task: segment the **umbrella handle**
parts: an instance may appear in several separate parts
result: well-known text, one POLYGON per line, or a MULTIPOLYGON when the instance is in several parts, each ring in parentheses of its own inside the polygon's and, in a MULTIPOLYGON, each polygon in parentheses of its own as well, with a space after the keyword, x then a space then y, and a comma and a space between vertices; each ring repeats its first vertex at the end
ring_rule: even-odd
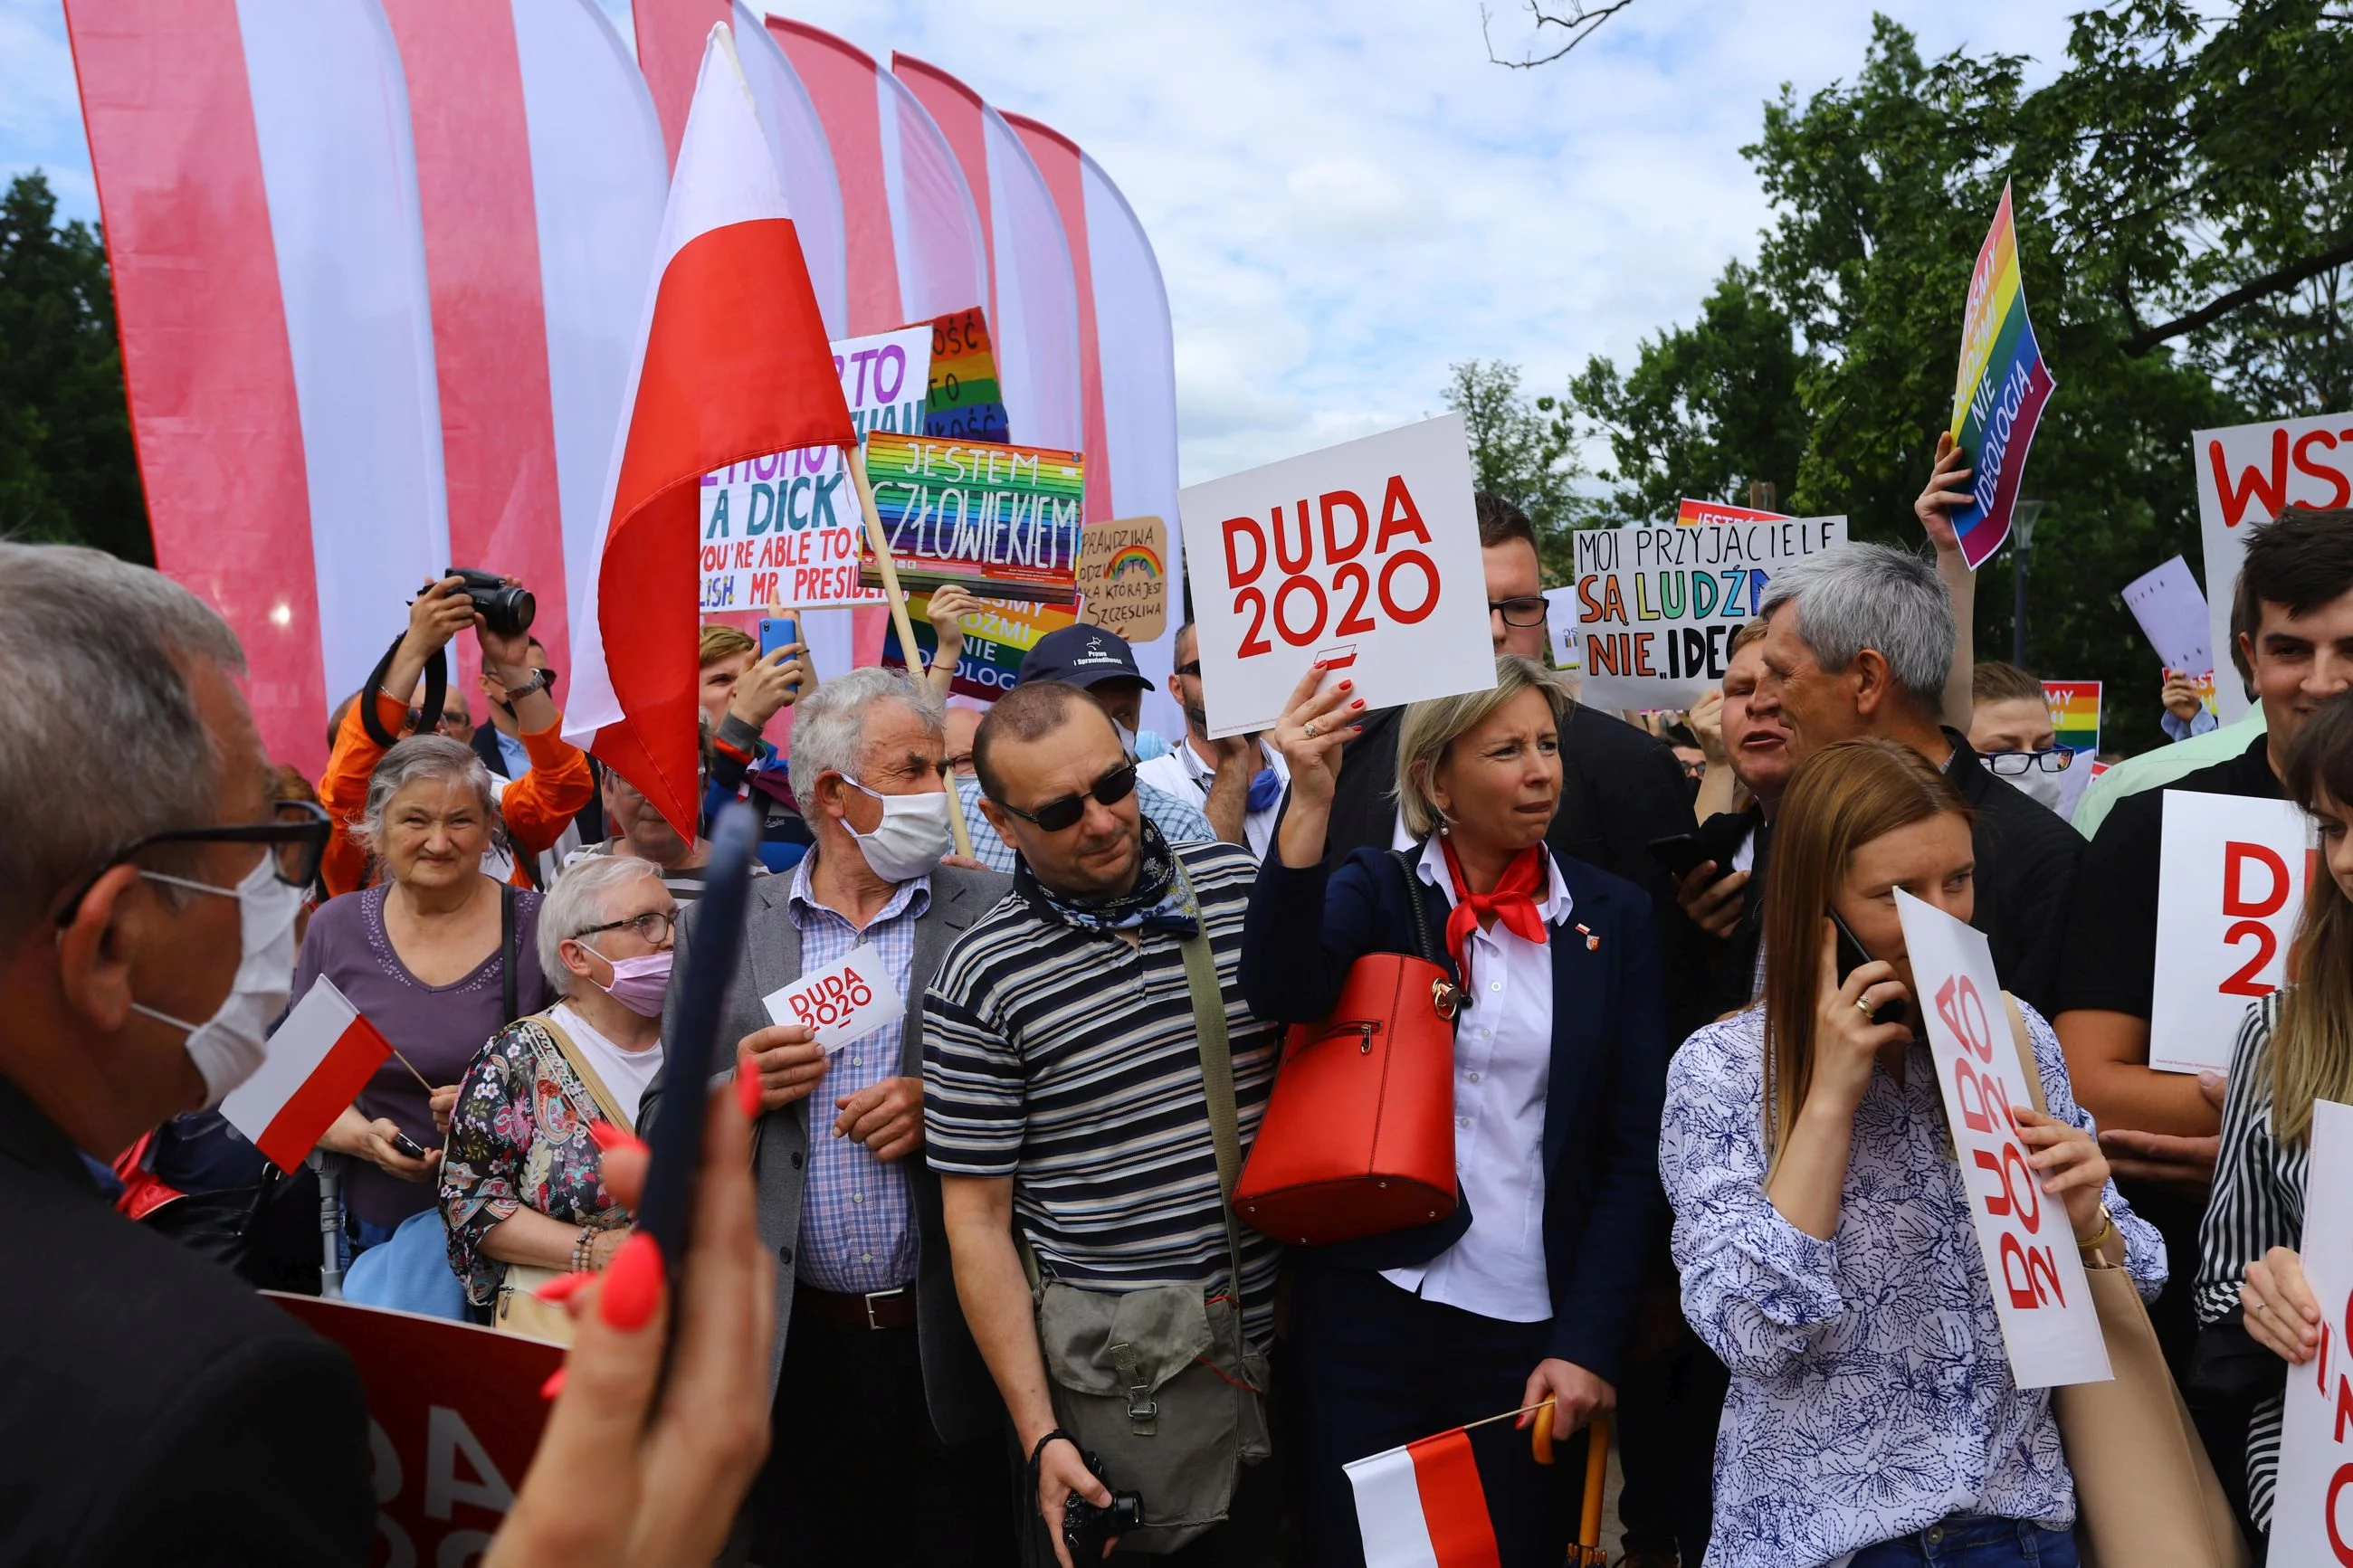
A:
POLYGON ((1608 1414, 1596 1414, 1588 1426, 1588 1448, 1578 1543, 1587 1548, 1599 1547, 1611 1423, 1608 1414))

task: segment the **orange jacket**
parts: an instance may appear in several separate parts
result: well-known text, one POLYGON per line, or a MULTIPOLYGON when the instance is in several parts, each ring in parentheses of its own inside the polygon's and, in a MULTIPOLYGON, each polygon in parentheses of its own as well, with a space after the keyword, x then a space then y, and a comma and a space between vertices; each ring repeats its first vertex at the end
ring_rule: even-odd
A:
MULTIPOLYGON (((527 886, 526 862, 552 847, 574 816, 590 801, 595 786, 586 753, 562 740, 560 717, 557 724, 520 737, 533 763, 530 771, 505 789, 500 805, 508 834, 519 851, 512 881, 527 886)), ((322 859, 321 873, 330 897, 358 889, 367 876, 368 854, 350 830, 363 817, 370 776, 385 751, 367 732, 358 702, 348 710, 319 786, 320 800, 338 826, 322 859)), ((396 732, 406 721, 407 705, 378 691, 373 695, 379 721, 387 731, 396 732)))

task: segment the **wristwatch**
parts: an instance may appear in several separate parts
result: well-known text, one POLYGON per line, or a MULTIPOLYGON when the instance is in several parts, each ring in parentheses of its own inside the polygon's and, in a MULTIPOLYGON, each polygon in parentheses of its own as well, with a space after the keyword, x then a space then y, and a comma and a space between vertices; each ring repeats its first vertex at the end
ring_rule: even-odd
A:
POLYGON ((506 684, 507 701, 511 704, 535 692, 544 691, 547 688, 544 670, 533 668, 531 673, 531 679, 525 684, 506 684))

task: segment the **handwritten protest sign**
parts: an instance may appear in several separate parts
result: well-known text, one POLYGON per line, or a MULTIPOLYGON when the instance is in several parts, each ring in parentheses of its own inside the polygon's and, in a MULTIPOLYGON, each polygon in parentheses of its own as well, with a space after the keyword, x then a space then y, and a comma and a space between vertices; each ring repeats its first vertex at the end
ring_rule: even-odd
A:
POLYGON ((1185 489, 1178 498, 1212 738, 1271 729, 1302 675, 1319 660, 1338 679, 1351 679, 1369 709, 1493 687, 1493 656, 1464 423, 1450 415, 1185 489))
POLYGON ((1080 621, 1117 633, 1134 647, 1159 637, 1166 627, 1168 603, 1168 554, 1166 525, 1159 517, 1139 517, 1084 524, 1075 584, 1081 596, 1080 621))
MULTIPOLYGON (((978 610, 958 617, 966 636, 952 684, 953 693, 991 701, 1014 687, 1023 658, 1045 635, 1074 623, 1076 616, 1071 608, 1020 601, 982 599, 978 610)), ((908 611, 924 668, 928 668, 937 650, 937 636, 929 620, 930 592, 909 595, 908 611)), ((888 668, 908 667, 894 626, 886 631, 880 662, 888 668)))
POLYGON ((1771 577, 1783 563, 1822 551, 1847 540, 1843 516, 1746 522, 1724 521, 1706 527, 1585 530, 1574 534, 1584 700, 1600 708, 1648 710, 1689 708, 1723 679, 1733 633, 1758 611, 1771 577))
POLYGON ((269 1291, 268 1299, 349 1354, 364 1385, 370 1423, 371 1475, 377 1509, 375 1562, 396 1564, 463 1564, 478 1560, 511 1507, 539 1440, 549 1407, 538 1390, 565 1359, 563 1346, 476 1326, 330 1300, 269 1291))
POLYGON ((1788 520, 1787 514, 1758 510, 1719 503, 1685 499, 1680 502, 1676 521, 1677 526, 1694 526, 1727 522, 1764 522, 1788 520))
MULTIPOLYGON (((2198 490, 2205 582, 2208 587, 2210 647, 2221 653, 2231 646, 2228 622, 2244 549, 2246 528, 2271 521, 2288 508, 2337 509, 2353 505, 2353 414, 2339 413, 2192 432, 2192 465, 2198 490)), ((2237 680, 2219 682, 2220 712, 2226 721, 2242 716, 2248 704, 2237 680)))
POLYGON ((2113 1373, 2070 1221, 2061 1202, 2045 1195, 2010 1110, 2032 1104, 1985 936, 1972 927, 1899 889, 1894 895, 1915 983, 1915 1014, 1925 1018, 1944 1106, 2014 1380, 2021 1389, 2107 1381, 2113 1373))
POLYGON ((2010 187, 2006 184, 1993 221, 1973 270, 1967 300, 1950 427, 1955 441, 1969 455, 1974 471, 1969 502, 1952 518, 1965 559, 1973 571, 1996 552, 2008 536, 2032 436, 2054 384, 2031 327, 2021 286, 2010 187))
POLYGON ((2202 703, 2210 712, 2217 711, 2214 676, 2216 663, 2207 601, 2183 558, 2178 555, 2128 584, 2121 594, 2168 673, 2184 674, 2199 686, 2202 703))
POLYGON ((2278 988, 2312 870, 2312 825, 2293 803, 2166 790, 2162 805, 2162 847, 2149 1065, 2160 1070, 2227 1072, 2247 1005, 2278 988))
POLYGON ((927 435, 959 440, 1006 443, 1011 440, 1008 410, 1003 403, 993 346, 983 310, 977 306, 939 317, 925 324, 930 333, 930 370, 926 419, 921 428, 927 435))
POLYGON ((1571 585, 1545 590, 1548 640, 1553 665, 1556 669, 1577 670, 1577 605, 1575 587, 1571 585))
MULTIPOLYGON (((1067 451, 879 433, 866 441, 866 470, 900 584, 910 594, 955 582, 979 593, 1065 605, 1075 605, 1083 486, 1082 458, 1067 451)), ((869 552, 861 571, 867 584, 880 583, 880 567, 869 552)))
POLYGON ((2300 1255, 2307 1286, 2323 1314, 2320 1346, 2311 1361, 2287 1369, 2268 1561, 2283 1564, 2353 1563, 2353 1107, 2327 1100, 2314 1101, 2300 1255))
MULTIPOLYGON (((818 447, 754 458, 703 477, 701 496, 702 613, 706 614, 778 607, 814 608, 880 604, 883 595, 858 580, 861 517, 839 449, 818 447)), ((833 342, 834 365, 857 432, 923 430, 934 329, 923 326, 833 342)))
POLYGON ((854 1040, 903 1019, 906 1010, 903 997, 892 982, 879 949, 868 944, 856 947, 842 958, 766 995, 762 1002, 773 1022, 780 1026, 797 1024, 811 1027, 815 1042, 829 1055, 854 1040))
POLYGON ((2052 720, 2055 745, 2077 752, 2097 751, 2102 710, 2102 683, 2098 681, 2045 680, 2042 684, 2052 720))

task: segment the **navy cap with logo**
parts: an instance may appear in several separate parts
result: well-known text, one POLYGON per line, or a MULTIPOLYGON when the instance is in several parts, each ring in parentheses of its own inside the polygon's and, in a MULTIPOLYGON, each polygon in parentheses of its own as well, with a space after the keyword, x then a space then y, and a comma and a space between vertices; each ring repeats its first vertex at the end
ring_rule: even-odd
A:
POLYGON ((1055 630, 1039 640, 1022 659, 1016 685, 1025 685, 1036 680, 1056 680, 1086 689, 1109 680, 1135 681, 1147 689, 1158 689, 1139 671, 1127 641, 1116 634, 1088 626, 1073 626, 1055 630))

